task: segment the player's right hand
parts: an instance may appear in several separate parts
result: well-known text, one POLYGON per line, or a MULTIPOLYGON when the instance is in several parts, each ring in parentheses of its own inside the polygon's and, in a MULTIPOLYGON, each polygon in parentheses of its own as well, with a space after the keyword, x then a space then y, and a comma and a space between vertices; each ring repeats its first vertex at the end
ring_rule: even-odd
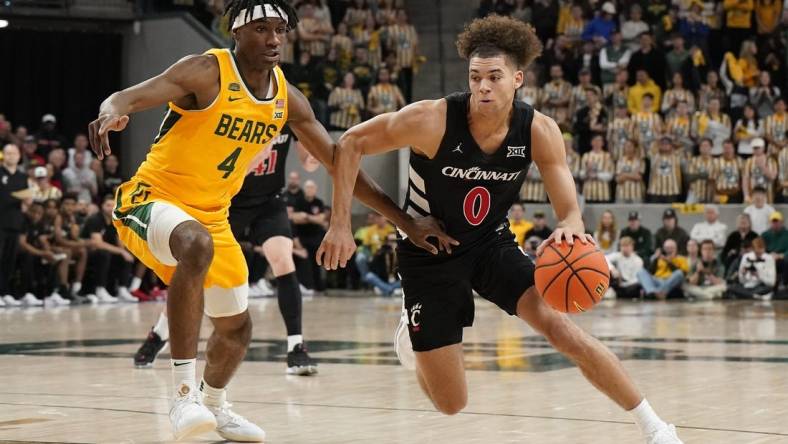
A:
POLYGON ((336 270, 340 267, 344 268, 347 264, 347 262, 354 253, 356 249, 355 241, 350 230, 342 228, 330 227, 317 251, 315 260, 319 266, 323 266, 327 270, 336 270))
POLYGON ((109 143, 109 131, 122 131, 126 126, 130 118, 126 115, 103 114, 89 124, 89 139, 91 147, 99 160, 111 154, 111 149, 109 143))
POLYGON ((408 238, 413 244, 435 255, 439 254, 439 250, 445 251, 450 255, 452 252, 452 246, 458 246, 460 243, 445 232, 445 227, 443 223, 437 219, 431 216, 414 218, 410 223, 399 228, 408 236, 408 238), (438 248, 428 241, 429 238, 435 238, 438 243, 438 248))

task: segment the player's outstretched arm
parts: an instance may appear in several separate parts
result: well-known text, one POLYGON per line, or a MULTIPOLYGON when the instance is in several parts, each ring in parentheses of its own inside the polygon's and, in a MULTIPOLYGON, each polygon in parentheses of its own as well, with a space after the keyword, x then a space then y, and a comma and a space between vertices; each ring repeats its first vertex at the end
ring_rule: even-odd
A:
MULTIPOLYGON (((449 251, 452 245, 457 245, 456 241, 447 235, 442 229, 438 221, 433 218, 414 218, 402 211, 383 191, 375 182, 362 171, 355 180, 354 186, 351 190, 359 200, 367 206, 377 211, 406 233, 413 242, 420 247, 437 254, 437 249, 427 241, 429 237, 437 238, 440 247, 449 251)), ((316 119, 308 101, 299 90, 290 85, 288 89, 288 123, 299 138, 299 142, 326 168, 336 182, 335 169, 336 145, 326 130, 316 119)))
POLYGON ((101 104, 98 118, 89 124, 89 138, 91 147, 99 159, 111 153, 108 137, 109 131, 122 131, 127 125, 130 114, 162 105, 189 96, 195 96, 195 101, 199 94, 207 94, 218 93, 219 83, 219 68, 215 57, 210 55, 192 55, 181 59, 162 73, 141 83, 112 94, 101 104))
POLYGON ((332 175, 334 183, 333 194, 332 215, 329 229, 317 253, 317 262, 330 270, 345 265, 356 249, 351 230, 351 207, 354 185, 359 172, 360 161, 363 155, 379 154, 403 148, 410 148, 415 152, 430 158, 435 156, 445 129, 446 100, 416 102, 395 113, 383 114, 350 129, 339 140, 333 162, 334 167, 332 175))
POLYGON ((532 157, 541 174, 544 186, 559 222, 556 229, 537 249, 537 256, 541 254, 545 247, 552 242, 561 243, 564 239, 571 245, 575 236, 583 243, 594 242, 593 237, 585 233, 584 225, 577 199, 575 183, 566 161, 566 155, 563 138, 560 129, 554 120, 540 113, 535 112, 531 129, 532 149, 532 157))

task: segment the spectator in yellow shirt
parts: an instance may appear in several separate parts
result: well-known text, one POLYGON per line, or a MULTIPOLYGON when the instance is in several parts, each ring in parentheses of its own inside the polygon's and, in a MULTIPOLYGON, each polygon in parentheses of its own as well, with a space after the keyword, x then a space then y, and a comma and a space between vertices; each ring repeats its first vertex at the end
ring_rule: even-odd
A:
POLYGON ((627 100, 627 107, 630 113, 634 115, 643 110, 641 103, 644 95, 649 94, 653 97, 652 108, 652 112, 659 112, 662 92, 660 88, 650 77, 646 70, 640 68, 636 75, 637 82, 629 90, 627 100))
POLYGON ((726 25, 725 34, 730 39, 731 45, 730 51, 738 52, 743 41, 751 34, 750 30, 752 25, 752 13, 755 8, 755 4, 754 0, 724 0, 723 5, 726 15, 726 25))
POLYGON ((522 204, 516 203, 510 208, 509 215, 509 219, 510 229, 515 236, 517 245, 522 247, 525 239, 525 233, 533 227, 534 224, 524 218, 524 209, 522 204))
POLYGON ((637 276, 642 286, 646 296, 654 296, 663 301, 672 290, 679 287, 685 279, 685 275, 689 272, 689 264, 686 257, 678 255, 678 248, 676 242, 671 239, 666 239, 661 249, 657 249, 648 269, 642 269, 637 272, 637 276))
POLYGON ((373 213, 367 216, 368 225, 358 230, 355 235, 356 240, 361 243, 355 254, 355 262, 362 280, 373 288, 377 294, 388 296, 392 295, 400 286, 400 282, 387 282, 374 272, 370 270, 370 265, 378 252, 387 241, 389 236, 394 234, 395 229, 383 216, 373 213))

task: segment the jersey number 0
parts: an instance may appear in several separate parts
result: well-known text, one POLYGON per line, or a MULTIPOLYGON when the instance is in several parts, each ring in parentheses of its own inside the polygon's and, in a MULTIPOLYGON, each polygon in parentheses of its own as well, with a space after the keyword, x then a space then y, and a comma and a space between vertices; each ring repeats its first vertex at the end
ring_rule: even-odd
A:
POLYGON ((477 226, 481 224, 489 213, 491 206, 491 196, 489 190, 481 186, 477 186, 469 191, 464 200, 463 207, 463 212, 466 219, 470 225, 477 226))

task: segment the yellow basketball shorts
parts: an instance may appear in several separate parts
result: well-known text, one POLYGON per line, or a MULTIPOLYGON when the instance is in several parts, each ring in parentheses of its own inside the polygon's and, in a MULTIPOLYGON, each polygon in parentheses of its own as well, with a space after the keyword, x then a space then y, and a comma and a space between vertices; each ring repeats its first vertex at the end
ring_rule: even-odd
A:
POLYGON ((205 227, 212 237, 214 250, 213 259, 205 278, 205 313, 212 317, 230 316, 241 313, 246 309, 248 294, 248 270, 242 250, 232 234, 230 224, 226 219, 220 222, 213 221, 205 222, 194 216, 199 211, 194 211, 172 199, 158 194, 155 189, 141 182, 132 180, 121 185, 116 192, 113 216, 113 224, 117 230, 119 237, 128 250, 169 285, 178 263, 170 248, 170 236, 176 227, 185 221, 196 221, 205 227))

